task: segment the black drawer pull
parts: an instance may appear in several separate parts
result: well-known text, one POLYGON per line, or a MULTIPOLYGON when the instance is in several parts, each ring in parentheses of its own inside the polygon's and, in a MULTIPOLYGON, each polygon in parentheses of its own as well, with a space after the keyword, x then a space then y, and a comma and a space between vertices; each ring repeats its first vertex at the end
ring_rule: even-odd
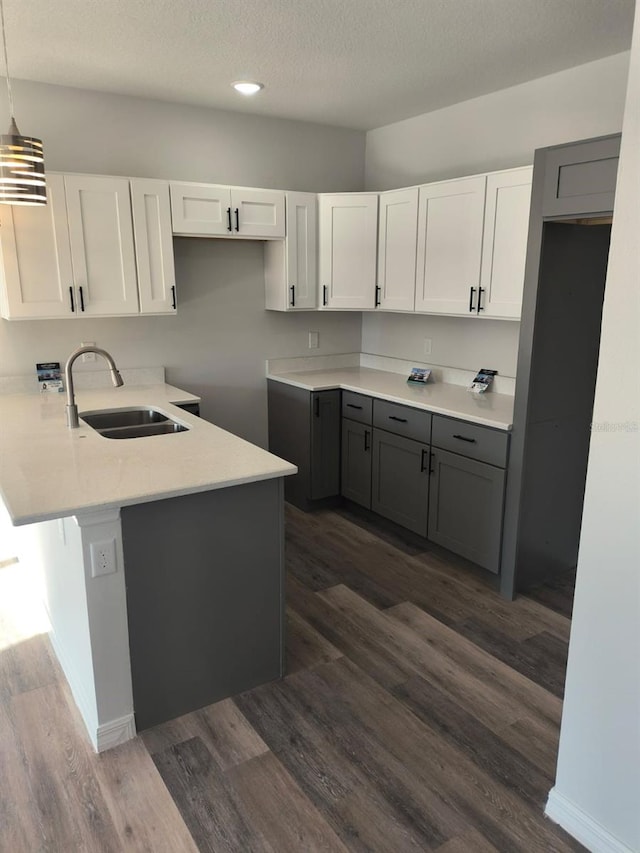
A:
POLYGON ((367 452, 369 451, 370 447, 369 443, 369 439, 370 435, 369 430, 365 430, 364 435, 364 451, 367 452))
POLYGON ((233 229, 232 226, 232 214, 231 207, 227 207, 227 219, 228 220, 227 229, 231 233, 233 229))
POLYGON ((289 289, 290 289, 290 295, 291 293, 290 301, 290 305, 291 307, 295 307, 295 286, 291 285, 289 289))
POLYGON ((402 418, 395 416, 389 416, 388 415, 389 419, 399 422, 403 423, 407 423, 408 422, 406 418, 402 418))
POLYGON ((323 306, 325 306, 328 304, 327 293, 327 286, 323 284, 323 306))
POLYGON ((83 287, 79 286, 78 290, 79 290, 80 303, 81 311, 84 312, 85 310, 84 296, 83 291, 83 287))
POLYGON ((364 408, 360 405, 353 404, 351 403, 347 403, 346 406, 352 408, 360 410, 361 410, 364 408))
POLYGON ((176 309, 177 306, 176 301, 176 289, 175 285, 171 286, 172 302, 172 309, 176 309))
POLYGON ((71 312, 75 312, 75 308, 73 292, 73 287, 71 286, 70 285, 69 290, 70 302, 71 312))
POLYGON ((469 311, 471 313, 474 309, 474 294, 476 289, 472 286, 470 289, 469 311))
POLYGON ((239 209, 235 207, 235 231, 239 233, 239 209))
POLYGON ((456 434, 452 436, 453 438, 459 440, 469 443, 476 443, 476 439, 467 437, 460 435, 456 434))
POLYGON ((381 287, 377 286, 375 288, 375 292, 374 307, 379 307, 381 303, 380 298, 381 287))
POLYGON ((425 449, 422 449, 421 454, 420 473, 424 473, 427 469, 425 462, 425 454, 430 452, 425 449))
POLYGON ((434 474, 433 461, 435 459, 435 455, 431 450, 429 453, 429 472, 430 474, 434 474))
POLYGON ((482 306, 482 296, 485 291, 485 289, 481 287, 480 287, 478 291, 478 298, 477 313, 484 310, 484 306, 482 306))

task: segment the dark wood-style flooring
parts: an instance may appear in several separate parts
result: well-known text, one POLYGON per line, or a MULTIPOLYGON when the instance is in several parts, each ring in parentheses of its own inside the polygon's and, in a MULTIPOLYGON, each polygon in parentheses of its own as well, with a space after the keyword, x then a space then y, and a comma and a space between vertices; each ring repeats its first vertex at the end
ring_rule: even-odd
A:
POLYGON ((99 756, 93 753, 45 635, 7 644, 0 619, 0 687, 0 852, 11 853, 54 851, 145 851, 173 853, 188 851, 296 853, 326 851, 477 853, 532 853, 583 849, 542 814, 554 777, 572 593, 570 580, 510 603, 502 600, 480 572, 409 535, 375 526, 357 510, 323 510, 310 515, 287 508, 288 671, 285 678, 152 729, 132 741, 99 756))

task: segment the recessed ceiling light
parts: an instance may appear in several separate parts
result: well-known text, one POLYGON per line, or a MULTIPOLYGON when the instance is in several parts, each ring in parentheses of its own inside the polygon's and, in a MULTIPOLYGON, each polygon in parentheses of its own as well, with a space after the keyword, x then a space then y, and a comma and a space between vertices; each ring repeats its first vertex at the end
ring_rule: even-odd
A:
POLYGON ((264 88, 264 84, 258 82, 248 81, 237 81, 232 84, 234 89, 240 93, 246 96, 254 95, 262 89, 264 88))

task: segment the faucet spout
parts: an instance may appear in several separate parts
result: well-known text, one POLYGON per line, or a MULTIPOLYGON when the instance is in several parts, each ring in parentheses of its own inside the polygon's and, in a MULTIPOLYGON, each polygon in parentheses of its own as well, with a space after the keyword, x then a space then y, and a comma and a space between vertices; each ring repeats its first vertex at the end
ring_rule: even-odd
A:
POLYGON ((91 352, 101 356, 106 360, 110 371, 112 383, 116 387, 121 387, 124 382, 112 356, 106 351, 100 348, 89 346, 84 346, 75 350, 69 357, 65 366, 65 379, 67 391, 67 400, 66 411, 68 428, 73 429, 79 427, 78 409, 75 400, 74 386, 72 369, 75 362, 78 357, 85 353, 91 352))

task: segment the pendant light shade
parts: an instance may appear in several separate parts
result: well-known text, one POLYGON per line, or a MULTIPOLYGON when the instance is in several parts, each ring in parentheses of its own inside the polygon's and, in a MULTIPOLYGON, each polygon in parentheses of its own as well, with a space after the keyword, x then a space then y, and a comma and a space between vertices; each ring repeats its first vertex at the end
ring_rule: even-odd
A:
POLYGON ((33 137, 22 136, 19 132, 13 117, 8 133, 0 136, 0 203, 19 205, 46 205, 47 199, 44 165, 43 146, 41 140, 33 137))
POLYGON ((2 31, 2 43, 6 73, 6 81, 11 120, 7 134, 0 136, 0 203, 15 205, 43 205, 47 203, 47 192, 44 169, 43 145, 41 139, 21 135, 15 121, 13 99, 9 71, 4 14, 4 2, 0 0, 0 20, 2 31))

